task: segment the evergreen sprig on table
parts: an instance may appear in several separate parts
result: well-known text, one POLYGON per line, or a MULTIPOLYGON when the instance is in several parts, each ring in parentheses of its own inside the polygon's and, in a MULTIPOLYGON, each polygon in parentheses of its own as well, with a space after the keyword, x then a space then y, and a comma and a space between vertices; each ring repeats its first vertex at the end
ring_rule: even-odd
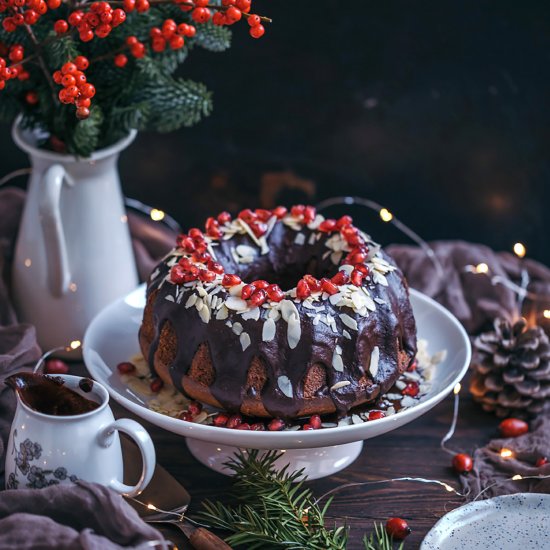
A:
MULTIPOLYGON (((344 526, 327 527, 324 519, 332 500, 331 496, 321 508, 310 489, 304 487, 303 470, 292 472, 286 466, 279 470, 275 466, 275 462, 281 455, 277 450, 266 453, 256 450, 249 450, 245 453, 240 453, 225 465, 234 472, 232 496, 233 505, 209 501, 203 503, 204 511, 199 514, 199 518, 211 527, 232 533, 225 539, 231 546, 253 550, 345 550, 348 540, 348 528, 344 526)), ((375 532, 363 540, 366 550, 389 550, 393 548, 393 541, 382 526, 375 525, 375 532)))
POLYGON ((204 85, 178 76, 177 70, 194 46, 222 53, 231 46, 231 31, 227 26, 242 20, 255 39, 264 34, 263 22, 270 20, 251 13, 251 0, 121 0, 102 1, 74 0, 0 0, 0 121, 10 123, 21 113, 23 126, 45 130, 51 138, 45 145, 56 150, 84 156, 115 142, 133 129, 166 132, 197 123, 212 111, 212 94, 204 85))

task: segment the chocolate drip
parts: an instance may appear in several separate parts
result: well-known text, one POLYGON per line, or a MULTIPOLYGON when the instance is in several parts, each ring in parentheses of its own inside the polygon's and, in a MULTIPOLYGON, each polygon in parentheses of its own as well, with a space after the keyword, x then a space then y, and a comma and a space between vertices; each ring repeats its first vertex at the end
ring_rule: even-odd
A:
MULTIPOLYGON (((300 316, 301 337, 296 347, 291 349, 287 341, 287 323, 282 319, 277 320, 275 338, 269 342, 262 341, 263 324, 268 317, 269 309, 261 308, 259 320, 246 320, 238 313, 230 312, 228 320, 240 323, 252 342, 243 352, 238 335, 226 324, 227 320, 216 320, 213 315, 208 324, 201 321, 195 307, 184 308, 187 299, 195 289, 182 287, 184 294, 179 304, 165 298, 174 295, 174 285, 167 282, 160 285, 169 269, 165 262, 159 266, 161 272, 148 287, 148 296, 157 289, 153 307, 155 335, 149 350, 149 364, 154 366, 154 358, 159 346, 160 333, 165 322, 169 322, 175 331, 178 343, 176 356, 169 368, 174 385, 182 390, 182 376, 188 372, 199 345, 207 343, 216 377, 208 389, 226 410, 238 412, 245 396, 248 371, 255 356, 263 361, 267 370, 267 379, 259 397, 267 412, 274 417, 295 418, 304 405, 304 377, 314 364, 323 364, 327 374, 327 385, 319 390, 319 397, 330 398, 341 416, 356 405, 370 401, 388 390, 399 376, 400 352, 409 356, 404 369, 416 354, 416 328, 409 300, 407 286, 400 271, 396 269, 386 275, 388 286, 370 284, 368 288, 372 298, 379 299, 375 311, 362 318, 350 308, 333 306, 328 300, 323 302, 327 311, 336 319, 337 333, 323 323, 314 326, 303 303, 295 303, 300 316), (331 366, 336 345, 342 347, 343 371, 337 371, 331 366), (379 349, 378 370, 374 378, 369 371, 372 352, 376 345, 379 349), (344 312, 357 321, 358 331, 350 330, 338 316, 344 312), (289 378, 292 396, 285 395, 278 383, 281 376, 289 378), (350 382, 335 389, 330 389, 340 382, 350 382), (350 334, 351 340, 343 336, 344 329, 350 334)), ((312 265, 316 266, 314 277, 335 275, 337 268, 328 257, 324 259, 326 235, 309 245, 310 230, 304 228, 306 245, 294 245, 295 232, 278 222, 269 237, 269 252, 249 264, 237 264, 230 250, 240 244, 253 245, 248 236, 237 235, 228 241, 221 241, 216 248, 217 261, 223 265, 227 273, 236 273, 247 282, 262 279, 294 286, 312 265)), ((223 290, 215 294, 225 300, 229 294, 223 290)), ((387 255, 382 256, 391 263, 387 255)))

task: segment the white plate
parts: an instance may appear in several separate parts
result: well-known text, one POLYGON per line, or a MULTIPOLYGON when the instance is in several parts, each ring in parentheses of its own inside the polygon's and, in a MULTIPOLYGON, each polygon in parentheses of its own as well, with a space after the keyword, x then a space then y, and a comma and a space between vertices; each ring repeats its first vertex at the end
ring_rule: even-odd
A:
MULTIPOLYGON (((457 382, 461 380, 467 370, 471 355, 469 338, 456 318, 436 302, 416 291, 411 290, 411 300, 417 324, 419 338, 428 339, 430 354, 443 349, 447 351, 446 359, 436 368, 430 392, 419 404, 394 415, 361 424, 309 431, 264 432, 233 430, 191 423, 170 417, 150 410, 143 398, 130 390, 121 380, 115 367, 118 363, 126 360, 139 351, 137 334, 141 323, 145 299, 145 288, 143 284, 123 299, 118 300, 99 313, 89 326, 84 337, 83 356, 89 372, 96 380, 105 385, 113 398, 135 414, 160 427, 194 440, 188 442, 191 451, 200 460, 220 471, 227 456, 224 446, 263 449, 305 449, 326 448, 311 455, 313 461, 319 462, 326 459, 328 465, 325 472, 331 473, 348 465, 360 452, 362 443, 354 443, 380 435, 395 429, 417 418, 432 408, 451 392, 457 382), (349 444, 349 448, 343 453, 341 448, 338 455, 328 457, 326 447, 349 444)), ((300 455, 300 466, 309 463, 308 453, 305 457, 303 451, 297 451, 300 455)), ((309 477, 320 477, 315 472, 309 471, 309 477)))
POLYGON ((470 503, 452 511, 440 519, 428 534, 421 545, 421 550, 464 550, 472 548, 507 550, 539 550, 550 549, 550 495, 535 493, 518 493, 470 503))

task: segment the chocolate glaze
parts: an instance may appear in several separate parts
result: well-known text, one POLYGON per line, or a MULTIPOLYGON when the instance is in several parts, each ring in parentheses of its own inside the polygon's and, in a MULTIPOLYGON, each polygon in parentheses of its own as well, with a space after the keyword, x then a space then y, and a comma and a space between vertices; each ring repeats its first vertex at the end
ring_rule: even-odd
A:
MULTIPOLYGON (((409 300, 408 289, 402 274, 397 268, 386 275, 388 286, 369 283, 369 291, 373 299, 379 298, 385 302, 364 318, 350 308, 332 306, 328 300, 323 302, 336 321, 338 334, 323 323, 313 326, 311 318, 304 314, 309 311, 300 303, 296 303, 301 323, 301 338, 296 348, 290 349, 287 340, 287 323, 281 318, 276 323, 276 337, 270 342, 262 342, 263 323, 267 318, 268 310, 260 308, 260 320, 244 320, 240 314, 230 311, 229 320, 240 323, 250 336, 251 344, 244 352, 239 338, 226 324, 227 320, 216 320, 213 315, 209 323, 203 323, 194 307, 185 308, 184 304, 193 289, 183 287, 184 295, 179 304, 164 299, 175 293, 174 285, 168 282, 161 284, 169 270, 167 259, 158 266, 160 273, 150 280, 147 291, 148 295, 158 289, 153 308, 155 334, 148 359, 153 366, 162 326, 168 320, 176 332, 178 344, 176 357, 169 369, 175 386, 182 391, 181 378, 188 371, 199 344, 207 342, 216 374, 209 390, 227 411, 238 411, 244 395, 248 371, 252 360, 256 356, 262 359, 267 369, 267 381, 262 390, 261 399, 268 412, 275 417, 294 418, 303 406, 303 379, 309 368, 317 362, 326 367, 328 385, 319 391, 320 396, 330 396, 340 416, 356 405, 373 400, 392 386, 399 374, 397 369, 399 348, 406 352, 412 362, 416 352, 416 327, 409 300), (378 371, 373 380, 369 372, 371 353, 376 345, 380 351, 378 371), (336 371, 331 365, 336 344, 342 347, 343 372, 336 371), (289 399, 279 388, 277 382, 279 375, 290 379, 293 396, 289 399), (344 312, 357 321, 358 331, 349 330, 338 316, 344 312), (350 385, 331 391, 330 387, 341 381, 349 381, 350 385), (351 336, 351 341, 342 335, 344 328, 351 336), (368 385, 358 383, 361 377, 368 385)), ((310 273, 317 277, 334 275, 338 269, 329 258, 324 259, 326 235, 312 244, 307 241, 312 231, 303 227, 306 243, 299 246, 293 243, 297 232, 278 222, 268 238, 269 252, 249 264, 237 264, 229 249, 240 244, 255 246, 247 235, 236 235, 228 241, 222 241, 215 248, 217 261, 224 266, 226 273, 237 273, 246 283, 261 278, 280 285, 283 289, 293 287, 304 274, 310 273)), ((223 290, 216 295, 225 299, 228 294, 223 290)), ((393 264, 386 254, 384 258, 393 264)))
MULTIPOLYGON (((6 379, 6 384, 17 392, 22 401, 30 408, 44 414, 56 416, 69 416, 87 413, 98 408, 100 404, 81 395, 65 386, 62 378, 32 373, 16 373, 6 379)), ((88 392, 93 388, 88 382, 88 392)))

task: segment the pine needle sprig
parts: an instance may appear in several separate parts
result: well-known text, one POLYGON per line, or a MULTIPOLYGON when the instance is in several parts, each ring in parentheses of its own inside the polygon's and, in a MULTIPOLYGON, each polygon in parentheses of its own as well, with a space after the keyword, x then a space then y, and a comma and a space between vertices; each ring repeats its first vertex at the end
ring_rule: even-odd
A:
POLYGON ((404 544, 402 541, 398 547, 394 548, 393 539, 387 532, 382 524, 376 523, 374 525, 374 533, 371 533, 370 536, 364 535, 363 540, 365 550, 403 550, 404 544))
POLYGON ((316 550, 345 550, 348 538, 348 528, 344 526, 329 528, 325 525, 325 516, 330 504, 330 500, 320 509, 310 489, 304 487, 303 470, 290 473, 288 465, 278 471, 274 463, 282 454, 274 451, 263 454, 256 450, 250 450, 245 453, 241 453, 227 463, 227 467, 234 471, 234 485, 232 495, 237 504, 229 505, 218 502, 207 501, 203 503, 204 511, 200 513, 200 518, 211 526, 231 533, 227 539, 228 543, 236 547, 245 547, 251 550, 261 549, 316 550))

